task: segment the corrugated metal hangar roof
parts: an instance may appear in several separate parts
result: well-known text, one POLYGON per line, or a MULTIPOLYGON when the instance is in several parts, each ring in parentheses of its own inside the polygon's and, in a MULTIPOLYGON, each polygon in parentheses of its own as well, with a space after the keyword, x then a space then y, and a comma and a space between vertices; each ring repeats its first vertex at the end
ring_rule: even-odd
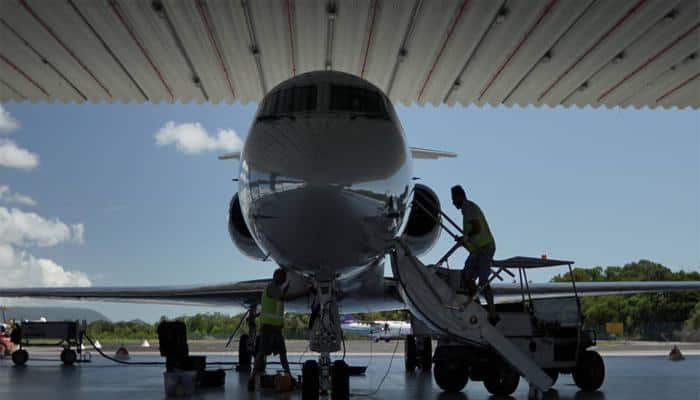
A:
POLYGON ((265 92, 283 80, 305 71, 334 69, 362 76, 384 90, 393 100, 407 104, 475 104, 650 106, 700 107, 700 2, 696 0, 365 0, 331 1, 293 0, 184 1, 174 0, 136 1, 120 0, 0 0, 0 100, 63 101, 241 102, 258 101, 265 92))

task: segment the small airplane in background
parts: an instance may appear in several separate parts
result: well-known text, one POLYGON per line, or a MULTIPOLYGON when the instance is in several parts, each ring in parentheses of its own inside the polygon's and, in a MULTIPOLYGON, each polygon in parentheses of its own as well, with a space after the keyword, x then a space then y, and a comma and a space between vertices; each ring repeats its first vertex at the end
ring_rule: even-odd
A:
POLYGON ((352 315, 346 315, 341 318, 341 328, 344 332, 367 336, 371 338, 375 343, 381 340, 388 342, 391 340, 401 340, 412 334, 411 324, 407 321, 391 321, 387 320, 365 321, 355 320, 352 315))

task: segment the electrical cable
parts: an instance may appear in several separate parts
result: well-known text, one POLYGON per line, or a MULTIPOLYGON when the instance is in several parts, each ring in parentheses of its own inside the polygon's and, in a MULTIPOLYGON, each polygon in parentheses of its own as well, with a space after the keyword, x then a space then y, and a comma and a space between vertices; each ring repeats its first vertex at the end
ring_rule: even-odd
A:
POLYGON ((107 359, 120 364, 129 365, 165 365, 165 362, 136 362, 121 360, 115 358, 107 355, 99 348, 95 344, 91 338, 85 333, 85 337, 95 350, 103 357, 107 359))
POLYGON ((395 347, 392 354, 388 367, 384 375, 378 385, 373 391, 365 393, 360 392, 356 393, 351 392, 350 395, 352 397, 372 397, 376 395, 379 391, 384 383, 391 369, 400 341, 396 341, 395 347))

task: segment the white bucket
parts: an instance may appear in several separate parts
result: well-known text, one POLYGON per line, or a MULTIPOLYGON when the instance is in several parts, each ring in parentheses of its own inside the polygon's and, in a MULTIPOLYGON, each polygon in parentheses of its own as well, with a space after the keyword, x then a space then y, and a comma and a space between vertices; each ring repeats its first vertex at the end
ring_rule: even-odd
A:
POLYGON ((167 397, 180 397, 189 396, 193 394, 195 387, 196 371, 183 371, 179 372, 164 372, 164 382, 165 392, 167 397))

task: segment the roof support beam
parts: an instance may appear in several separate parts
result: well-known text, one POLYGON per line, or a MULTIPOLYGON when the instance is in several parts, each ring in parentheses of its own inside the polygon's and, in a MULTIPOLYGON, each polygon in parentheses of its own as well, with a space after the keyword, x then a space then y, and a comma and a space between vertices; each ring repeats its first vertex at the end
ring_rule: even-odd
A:
POLYGON ((23 37, 11 26, 7 23, 4 19, 0 18, 0 23, 3 25, 15 35, 31 52, 35 54, 42 63, 46 65, 65 81, 83 100, 83 101, 87 101, 88 99, 51 61, 47 59, 40 53, 23 37))
POLYGON ((368 56, 371 47, 374 28, 378 7, 379 0, 373 0, 373 5, 370 10, 370 14, 369 18, 370 20, 366 43, 363 60, 360 77, 364 78, 368 56))
MULTIPOLYGON (((216 38, 215 28, 211 22, 211 19, 207 5, 203 0, 197 0, 196 3, 197 9, 204 25, 211 45, 214 49, 218 59, 220 67, 224 76, 233 99, 237 98, 236 97, 234 88, 230 78, 229 72, 216 38)), ((192 72, 194 72, 194 67, 190 64, 192 72)), ((183 49, 183 53, 186 54, 183 49)), ((195 72, 194 76, 197 76, 195 72)))
POLYGON ((93 26, 87 19, 74 2, 73 0, 66 0, 71 7, 93 34, 102 45, 103 47, 127 76, 131 81, 143 97, 145 101, 149 101, 149 99, 145 92, 125 66, 103 39, 96 30, 93 26))
POLYGON ((57 35, 48 25, 44 20, 40 18, 32 8, 28 4, 25 0, 19 0, 19 2, 26 11, 43 27, 46 32, 56 40, 59 44, 80 66, 102 89, 107 94, 108 98, 112 99, 112 95, 108 89, 97 77, 77 56, 57 35))
POLYGON ((700 73, 697 73, 679 84, 663 94, 659 97, 655 99, 655 103, 659 103, 677 91, 682 88, 696 79, 700 77, 700 73))
POLYGON ((447 34, 443 42, 423 83, 419 91, 417 99, 418 103, 420 104, 424 91, 431 78, 434 71, 438 64, 442 55, 454 32, 454 30, 459 22, 470 0, 464 0, 452 22, 447 32, 447 34))
MULTIPOLYGON (((500 13, 495 14, 487 29, 484 32, 480 38, 471 54, 468 56, 454 80, 452 84, 445 95, 443 99, 443 103, 448 103, 451 96, 461 85, 462 76, 471 62, 472 59, 481 47, 486 37, 502 14, 500 13)), ((505 0, 504 0, 500 7, 500 10, 503 10, 505 6, 505 0)))
POLYGON ((191 79, 195 86, 199 88, 205 101, 209 101, 209 96, 193 63, 172 21, 168 13, 161 0, 154 0, 151 4, 152 8, 156 14, 158 14, 165 22, 169 32, 175 43, 181 55, 187 64, 191 74, 191 79))
POLYGON ((0 54, 0 59, 21 75, 35 87, 43 93, 46 97, 50 97, 49 93, 40 85, 33 79, 29 75, 1 53, 0 54))
POLYGON ((0 79, 0 84, 1 84, 5 86, 12 92, 16 95, 22 100, 24 100, 28 98, 25 96, 15 88, 3 79, 0 79))
POLYGON ((296 76, 297 72, 296 71, 295 48, 294 34, 295 32, 294 28, 293 7, 292 0, 285 0, 285 6, 287 18, 289 39, 291 70, 292 76, 296 76))
POLYGON ((558 0, 550 0, 546 5, 536 22, 531 27, 526 33, 517 45, 511 52, 505 60, 491 77, 487 83, 480 92, 478 99, 480 101, 493 83, 529 38, 530 36, 550 12, 553 8, 557 1, 558 0))
POLYGON ((408 48, 415 26, 416 19, 424 0, 416 0, 412 9, 410 17, 395 61, 385 92, 389 98, 390 96, 396 76, 397 75, 400 63, 404 61, 408 53, 407 47, 408 48))
POLYGON ((116 0, 109 0, 109 4, 112 11, 129 34, 132 39, 136 44, 154 72, 157 76, 168 93, 172 102, 176 99, 172 90, 166 81, 162 73, 156 65, 148 52, 137 36, 131 25, 127 21, 116 0))
POLYGON ((614 85, 602 93, 595 101, 599 103, 607 97, 611 93, 620 87, 625 82, 662 56, 666 52, 671 49, 684 39, 686 38, 696 31, 700 26, 699 22, 677 38, 661 50, 652 56, 642 64, 624 77, 614 85))
POLYGON ((633 15, 643 6, 646 0, 640 0, 610 28, 602 35, 580 56, 561 74, 537 97, 537 102, 541 102, 544 97, 570 72, 590 54, 607 38, 614 32, 617 30, 633 15))
POLYGON ((333 51, 334 29, 334 25, 335 19, 337 15, 337 7, 334 1, 330 1, 327 5, 326 9, 327 17, 327 26, 326 45, 325 70, 331 70, 333 66, 332 61, 333 51))
POLYGON ((267 93, 267 85, 262 66, 260 52, 255 32, 255 27, 251 12, 250 13, 249 5, 247 0, 241 0, 241 5, 243 10, 249 37, 251 55, 255 58, 256 66, 258 72, 262 95, 263 96, 267 93))

